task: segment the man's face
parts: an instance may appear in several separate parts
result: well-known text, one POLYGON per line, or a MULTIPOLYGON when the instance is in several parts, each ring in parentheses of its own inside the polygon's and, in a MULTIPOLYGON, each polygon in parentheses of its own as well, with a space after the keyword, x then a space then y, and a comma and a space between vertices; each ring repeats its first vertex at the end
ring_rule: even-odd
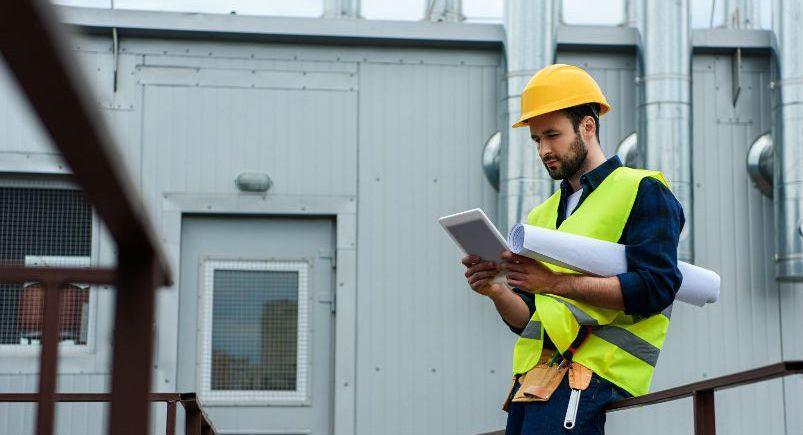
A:
POLYGON ((561 110, 534 117, 528 120, 531 136, 537 147, 541 159, 550 176, 556 180, 561 180, 572 176, 580 169, 587 155, 587 148, 579 134, 575 133, 571 121, 561 110))

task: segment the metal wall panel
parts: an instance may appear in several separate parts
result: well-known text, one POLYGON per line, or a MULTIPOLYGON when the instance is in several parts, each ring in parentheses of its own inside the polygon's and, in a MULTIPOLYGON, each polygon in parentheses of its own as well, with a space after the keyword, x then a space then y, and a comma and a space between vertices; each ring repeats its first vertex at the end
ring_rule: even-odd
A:
MULTIPOLYGON (((505 415, 500 409, 509 381, 514 336, 500 320, 489 300, 474 294, 466 284, 457 249, 436 222, 438 217, 478 206, 495 217, 496 194, 485 179, 480 166, 484 140, 497 130, 498 66, 396 65, 368 63, 360 65, 360 111, 358 275, 358 335, 357 434, 397 434, 418 433, 459 434, 478 433, 503 427, 505 415)), ((445 52, 444 60, 453 56, 445 52)))
POLYGON ((635 76, 636 64, 635 53, 603 53, 568 51, 558 51, 555 62, 574 65, 584 69, 597 81, 611 107, 611 111, 600 118, 600 144, 606 157, 610 157, 614 155, 620 142, 625 138, 636 131, 636 117, 637 113, 635 76))
MULTIPOLYGON (((745 165, 747 151, 754 140, 771 129, 771 100, 769 59, 765 57, 744 57, 741 66, 741 93, 735 107, 732 103, 732 60, 730 56, 695 55, 693 62, 693 153, 694 215, 685 217, 693 220, 695 227, 694 242, 695 264, 717 271, 722 277, 721 296, 717 303, 700 308, 682 303, 675 303, 669 332, 652 385, 653 391, 769 364, 781 360, 779 289, 773 275, 773 203, 750 184, 745 165)), ((718 431, 727 434, 784 434, 784 410, 782 381, 776 380, 717 393, 716 401, 718 431)), ((638 428, 648 424, 666 434, 686 434, 689 427, 670 423, 688 421, 689 402, 684 406, 676 404, 659 413, 646 409, 612 415, 610 428, 616 433, 639 433, 638 428), (657 419, 665 424, 655 424, 657 419)))

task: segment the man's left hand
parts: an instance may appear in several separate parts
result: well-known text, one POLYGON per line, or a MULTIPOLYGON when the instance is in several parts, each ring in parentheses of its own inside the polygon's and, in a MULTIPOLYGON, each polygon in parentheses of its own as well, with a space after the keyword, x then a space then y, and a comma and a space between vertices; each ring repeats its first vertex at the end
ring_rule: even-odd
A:
POLYGON ((522 290, 534 293, 551 293, 560 275, 554 272, 538 261, 519 255, 515 254, 510 251, 505 251, 502 255, 502 262, 499 268, 505 272, 507 283, 512 287, 516 287, 522 290))

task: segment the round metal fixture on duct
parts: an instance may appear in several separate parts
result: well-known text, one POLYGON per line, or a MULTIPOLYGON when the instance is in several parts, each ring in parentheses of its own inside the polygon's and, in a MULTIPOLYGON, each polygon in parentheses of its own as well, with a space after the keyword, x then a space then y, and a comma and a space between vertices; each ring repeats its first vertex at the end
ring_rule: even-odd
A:
POLYGON ((765 133, 756 139, 750 147, 747 156, 746 164, 748 173, 755 186, 766 196, 772 198, 773 194, 773 169, 774 153, 773 140, 770 133, 765 133))
POLYGON ((497 131, 486 141, 482 156, 482 163, 483 171, 489 183, 498 191, 500 182, 499 178, 500 174, 499 170, 501 149, 501 132, 497 131))
POLYGON ((264 173, 249 173, 247 172, 239 174, 235 181, 236 184, 239 190, 249 192, 266 192, 272 185, 272 181, 268 175, 264 173))
POLYGON ((638 148, 637 133, 633 132, 621 141, 617 148, 616 154, 618 155, 624 166, 635 168, 640 167, 640 154, 638 148))

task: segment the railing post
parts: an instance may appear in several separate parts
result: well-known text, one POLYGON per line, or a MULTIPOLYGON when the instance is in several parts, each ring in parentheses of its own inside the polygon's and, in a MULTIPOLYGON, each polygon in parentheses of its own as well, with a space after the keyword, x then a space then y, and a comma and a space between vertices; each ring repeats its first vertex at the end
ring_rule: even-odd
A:
POLYGON ((715 414, 715 410, 714 391, 710 389, 694 392, 693 400, 694 410, 694 430, 695 435, 716 435, 715 414))
POLYGON ((185 410, 185 435, 202 435, 202 413, 193 398, 192 400, 182 402, 185 410))
POLYGON ((61 283, 55 283, 51 281, 42 281, 41 286, 43 306, 42 335, 40 357, 39 392, 37 411, 37 435, 52 435, 54 427, 55 413, 55 400, 58 360, 58 342, 60 322, 60 306, 61 302, 60 287, 61 283))
POLYGON ((150 408, 148 395, 151 386, 154 308, 158 274, 153 256, 148 252, 121 252, 118 261, 118 266, 113 349, 112 390, 112 400, 110 408, 110 433, 117 435, 139 435, 148 433, 150 408))
POLYGON ((167 401, 166 420, 166 435, 175 435, 176 417, 176 401, 167 401))

